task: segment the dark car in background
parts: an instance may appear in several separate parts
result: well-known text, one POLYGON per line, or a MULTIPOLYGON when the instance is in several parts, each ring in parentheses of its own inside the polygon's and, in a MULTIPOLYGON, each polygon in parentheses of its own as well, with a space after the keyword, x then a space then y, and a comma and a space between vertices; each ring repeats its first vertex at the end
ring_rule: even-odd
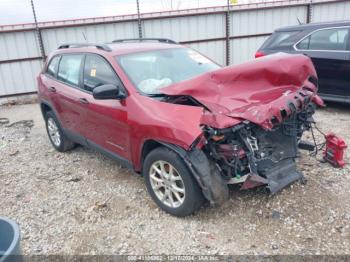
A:
POLYGON ((255 58, 279 52, 302 54, 309 56, 313 62, 317 72, 319 80, 319 94, 324 100, 350 103, 350 21, 345 22, 321 23, 306 24, 295 26, 279 28, 269 37, 255 54, 255 58))

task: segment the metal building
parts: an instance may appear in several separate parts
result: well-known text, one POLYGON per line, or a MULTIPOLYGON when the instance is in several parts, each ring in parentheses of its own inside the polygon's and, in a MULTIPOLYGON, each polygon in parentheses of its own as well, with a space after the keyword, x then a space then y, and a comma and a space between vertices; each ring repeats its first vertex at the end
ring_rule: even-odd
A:
MULTIPOLYGON (((145 13, 141 15, 141 28, 143 37, 161 37, 174 39, 203 53, 222 65, 239 63, 253 59, 256 50, 274 29, 283 26, 298 24, 298 20, 303 23, 312 22, 341 20, 350 19, 350 1, 340 0, 313 0, 311 5, 311 0, 291 0, 238 5, 228 7, 214 7, 154 13, 145 13)), ((36 78, 42 67, 45 56, 60 44, 67 42, 85 42, 84 34, 89 42, 106 42, 122 38, 137 38, 139 33, 137 14, 120 16, 93 18, 39 23, 39 30, 42 37, 43 49, 41 50, 34 24, 0 25, 0 98, 36 92, 36 78)))

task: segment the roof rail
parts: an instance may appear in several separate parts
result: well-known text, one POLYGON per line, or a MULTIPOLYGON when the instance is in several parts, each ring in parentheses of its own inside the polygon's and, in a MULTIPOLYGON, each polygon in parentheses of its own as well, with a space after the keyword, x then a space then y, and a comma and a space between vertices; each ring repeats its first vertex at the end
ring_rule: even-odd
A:
POLYGON ((151 41, 157 41, 161 43, 175 44, 179 44, 175 41, 170 39, 164 38, 131 38, 129 39, 121 39, 113 40, 112 43, 117 43, 130 42, 134 42, 151 41))
POLYGON ((98 49, 100 49, 106 51, 112 51, 112 50, 108 45, 104 44, 86 43, 68 43, 66 44, 61 44, 58 48, 58 49, 73 48, 85 47, 94 46, 98 49))

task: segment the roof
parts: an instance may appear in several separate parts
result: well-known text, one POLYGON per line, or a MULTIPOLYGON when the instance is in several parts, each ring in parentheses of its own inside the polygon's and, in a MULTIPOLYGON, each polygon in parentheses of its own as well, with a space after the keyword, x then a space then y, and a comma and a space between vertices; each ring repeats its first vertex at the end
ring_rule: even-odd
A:
MULTIPOLYGON (((157 50, 176 48, 182 47, 182 45, 177 44, 173 44, 154 42, 125 42, 123 43, 107 43, 106 45, 111 48, 111 51, 102 51, 103 52, 107 52, 113 56, 142 52, 157 50)), ((64 48, 59 49, 54 53, 61 53, 69 52, 81 52, 96 51, 96 53, 100 53, 101 49, 97 49, 95 46, 91 45, 91 46, 78 47, 64 48)))
POLYGON ((314 30, 322 28, 333 27, 339 27, 346 26, 350 26, 350 21, 335 21, 333 22, 328 22, 314 23, 304 24, 293 26, 291 26, 279 28, 275 30, 276 32, 281 31, 288 31, 307 30, 314 30))

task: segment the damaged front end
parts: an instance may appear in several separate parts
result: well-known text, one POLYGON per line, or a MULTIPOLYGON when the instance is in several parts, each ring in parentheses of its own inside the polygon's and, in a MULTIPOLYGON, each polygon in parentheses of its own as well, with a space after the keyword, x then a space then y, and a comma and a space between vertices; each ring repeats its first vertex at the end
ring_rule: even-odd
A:
POLYGON ((303 174, 297 170, 295 160, 298 156, 298 148, 313 151, 315 144, 301 141, 302 133, 312 128, 313 121, 312 116, 315 111, 316 106, 323 106, 323 100, 317 96, 317 74, 309 57, 299 55, 277 54, 255 61, 236 66, 226 67, 168 87, 161 91, 167 96, 165 102, 203 108, 203 114, 200 121, 203 133, 193 144, 187 152, 187 160, 203 190, 204 195, 212 203, 216 203, 227 195, 227 184, 241 184, 242 189, 265 185, 273 194, 295 181, 304 179, 303 174), (193 153, 198 151, 204 155, 208 162, 203 165, 193 157, 193 153), (217 176, 223 182, 217 183, 217 176))
MULTIPOLYGON (((299 144, 305 146, 309 144, 301 141, 301 137, 304 131, 309 130, 313 121, 312 116, 315 110, 315 106, 308 98, 301 102, 298 109, 292 102, 290 105, 290 110, 281 109, 280 114, 283 121, 279 122, 276 117, 270 119, 272 125, 272 129, 265 129, 260 126, 248 121, 244 121, 234 127, 222 129, 216 129, 206 126, 204 129, 206 139, 204 150, 207 154, 209 158, 213 160, 227 184, 233 184, 242 183, 241 189, 247 189, 266 184, 268 188, 273 194, 295 181, 304 179, 302 173, 298 171, 295 164, 295 160, 298 155, 299 144)), ((306 149, 313 150, 312 144, 306 149)))

